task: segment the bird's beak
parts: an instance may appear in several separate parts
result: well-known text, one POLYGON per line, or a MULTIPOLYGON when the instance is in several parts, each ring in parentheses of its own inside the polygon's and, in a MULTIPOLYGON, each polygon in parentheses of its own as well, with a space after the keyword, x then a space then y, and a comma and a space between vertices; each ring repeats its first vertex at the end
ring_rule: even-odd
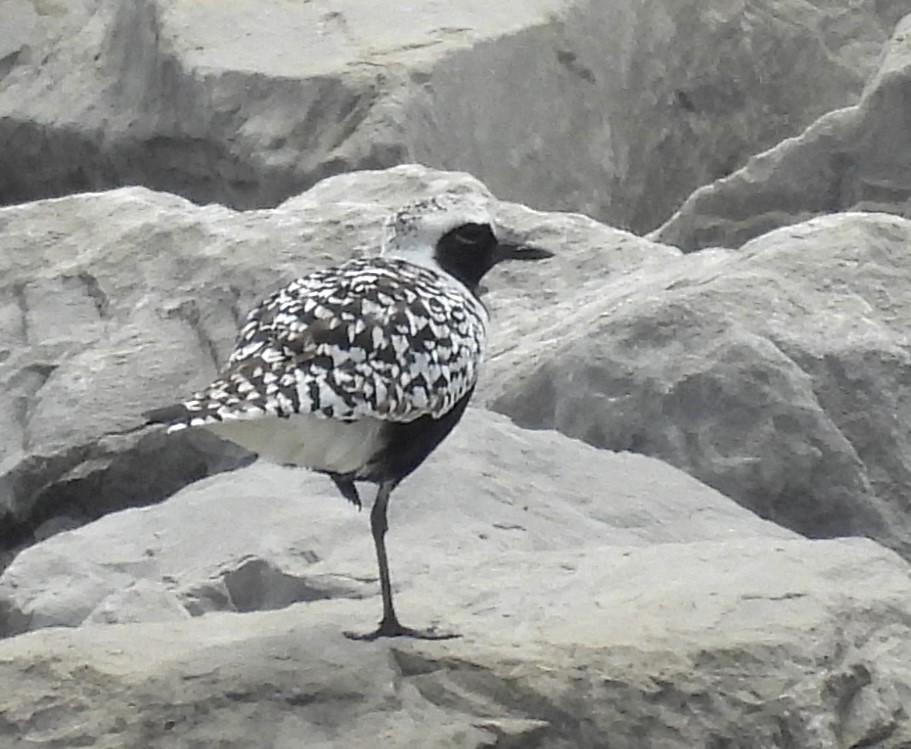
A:
POLYGON ((504 242, 499 242, 495 254, 495 258, 496 262, 507 260, 539 260, 553 257, 554 253, 545 249, 526 245, 504 242))

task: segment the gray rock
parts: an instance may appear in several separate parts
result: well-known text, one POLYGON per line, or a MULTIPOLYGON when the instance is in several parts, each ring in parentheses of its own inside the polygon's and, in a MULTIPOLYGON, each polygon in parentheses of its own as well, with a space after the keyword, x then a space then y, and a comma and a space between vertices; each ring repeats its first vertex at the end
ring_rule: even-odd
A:
POLYGON ((0 201, 134 182, 236 207, 274 205, 330 174, 414 160, 472 171, 486 180, 414 166, 337 175, 269 210, 237 211, 134 188, 0 209, 0 545, 8 555, 33 542, 0 577, 0 746, 49 748, 362 746, 577 747, 911 747, 911 575, 906 561, 868 540, 807 541, 745 509, 812 535, 868 534, 909 557, 907 398, 911 223, 894 217, 847 214, 788 227, 732 251, 714 248, 694 255, 574 216, 499 203, 500 232, 558 250, 546 268, 506 268, 491 278, 492 347, 478 398, 527 425, 566 432, 529 432, 488 411, 475 411, 397 494, 391 512, 391 568, 403 619, 460 633, 455 641, 350 643, 339 632, 370 629, 380 610, 367 514, 354 512, 323 477, 262 464, 206 434, 165 435, 142 427, 139 414, 206 383, 227 353, 242 315, 262 295, 304 271, 375 249, 381 221, 391 206, 443 190, 471 191, 583 211, 641 230, 655 226, 686 193, 839 106, 801 135, 692 199, 659 235, 686 248, 730 244, 811 214, 849 208, 906 211, 907 18, 899 27, 873 80, 880 47, 908 0, 866 0, 837 7, 767 0, 747 4, 665 0, 604 4, 566 0, 505 4, 242 3, 82 0, 61 4, 6 0, 0 16, 0 201))
MULTIPOLYGON (((143 578, 137 578, 126 587, 114 590, 97 603, 82 623, 87 624, 105 624, 171 621, 191 618, 190 614, 175 595, 164 584, 143 578)), ((73 578, 77 582, 76 589, 81 589, 80 580, 73 578)))
POLYGON ((700 0, 628 0, 605 5, 577 0, 541 0, 501 4, 400 2, 380 5, 350 1, 333 4, 276 2, 196 4, 171 0, 78 0, 46 10, 27 0, 5 0, 0 49, 0 201, 13 202, 132 183, 243 208, 272 206, 329 175, 414 161, 478 174, 501 197, 551 209, 579 210, 620 225, 647 231, 660 223, 694 188, 738 166, 750 155, 794 134, 828 110, 855 102, 895 22, 908 9, 906 0, 867 0, 839 6, 762 0, 744 10, 742 4, 700 0))
MULTIPOLYGON (((250 457, 205 434, 167 440, 159 432, 137 432, 143 410, 168 403, 206 383, 228 354, 241 318, 265 293, 314 268, 377 248, 383 221, 390 209, 410 200, 449 189, 487 192, 481 183, 465 175, 405 166, 387 171, 344 176, 330 180, 274 210, 239 213, 218 206, 196 207, 185 200, 136 188, 0 208, 0 440, 0 542, 6 549, 19 547, 60 527, 75 526, 115 509, 159 501, 194 479, 244 463, 250 457)), ((546 291, 551 297, 579 283, 584 276, 678 256, 675 250, 655 251, 653 244, 624 234, 624 246, 606 261, 600 249, 603 238, 621 234, 580 216, 562 216, 553 222, 520 206, 503 206, 504 230, 541 241, 566 243, 566 253, 550 264, 560 280, 546 291)), ((494 334, 508 336, 514 320, 548 297, 516 301, 549 285, 525 268, 513 268, 507 277, 492 277, 490 298, 498 313, 494 334)))
MULTIPOLYGON (((901 389, 904 333, 905 221, 883 217, 841 216, 769 235, 738 255, 710 250, 682 260, 679 251, 598 224, 581 216, 536 213, 520 206, 499 204, 504 232, 559 250, 544 272, 516 266, 493 276, 488 301, 494 313, 492 346, 478 399, 534 427, 552 427, 601 447, 642 452, 667 460, 770 519, 809 535, 869 534, 907 555, 909 529, 901 389)), ((271 211, 241 213, 135 189, 49 201, 0 209, 0 309, 7 310, 0 332, 0 431, 4 456, 0 466, 3 543, 12 550, 122 507, 159 501, 191 481, 248 462, 250 458, 203 434, 167 439, 158 432, 137 432, 139 413, 205 383, 228 352, 240 317, 258 297, 302 272, 375 246, 382 218, 392 205, 442 190, 486 190, 476 179, 407 166, 334 178, 271 211)), ((205 609, 225 593, 202 590, 199 607, 205 609)))
POLYGON ((363 602, 318 600, 279 611, 244 614, 214 613, 191 621, 43 630, 0 642, 0 739, 9 749, 87 747, 288 749, 300 746, 361 746, 380 738, 386 747, 455 746, 581 747, 689 749, 694 746, 759 747, 906 747, 911 740, 911 584, 906 563, 868 540, 819 541, 752 539, 627 547, 597 546, 433 559, 433 573, 422 576, 400 598, 405 608, 422 621, 438 616, 464 636, 445 642, 385 641, 371 644, 347 642, 338 631, 364 621, 363 602))
MULTIPOLYGON (((341 500, 330 481, 312 473, 261 463, 194 484, 160 505, 112 514, 72 532, 63 533, 23 551, 0 578, 0 634, 9 635, 53 625, 76 626, 86 621, 138 621, 224 610, 240 612, 281 608, 296 602, 377 596, 375 560, 366 517, 341 500)), ((395 584, 406 591, 448 559, 484 558, 495 552, 542 551, 609 545, 632 546, 752 537, 787 539, 797 536, 761 519, 681 472, 649 457, 602 451, 553 432, 529 432, 490 412, 470 410, 462 425, 399 491, 391 510, 391 551, 395 584)), ((377 603, 363 604, 365 619, 379 612, 377 603)))
POLYGON ((740 251, 703 251, 668 264, 663 271, 650 270, 590 282, 564 303, 553 305, 545 321, 521 326, 519 343, 490 362, 487 375, 489 403, 525 426, 556 429, 597 446, 652 455, 677 466, 767 518, 810 536, 866 534, 910 556, 911 522, 906 503, 911 490, 908 435, 911 412, 905 396, 909 359, 907 322, 911 317, 911 221, 882 214, 843 214, 778 230, 745 245, 740 251))
POLYGON ((908 102, 911 92, 911 14, 900 23, 884 51, 881 64, 857 105, 827 113, 797 137, 788 139, 752 159, 737 172, 697 189, 674 215, 650 236, 689 251, 715 245, 734 247, 775 228, 800 222, 817 215, 856 210, 889 212, 911 218, 911 128, 908 123, 908 102))

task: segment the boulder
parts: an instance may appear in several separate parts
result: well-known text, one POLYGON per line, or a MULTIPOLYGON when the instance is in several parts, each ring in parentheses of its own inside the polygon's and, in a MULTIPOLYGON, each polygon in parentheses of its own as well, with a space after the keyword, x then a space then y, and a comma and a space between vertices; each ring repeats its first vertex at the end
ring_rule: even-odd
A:
POLYGON ((789 138, 753 158, 735 172, 694 191, 674 215, 649 236, 689 251, 712 246, 736 247, 775 228, 795 224, 815 216, 848 211, 888 212, 911 219, 911 123, 908 104, 911 93, 911 14, 901 22, 883 52, 879 69, 868 83, 858 104, 826 113, 796 137, 789 138))
POLYGON ((417 621, 440 620, 462 636, 448 641, 350 642, 339 630, 372 624, 362 601, 315 600, 278 611, 238 614, 217 612, 183 621, 40 630, 0 642, 0 740, 11 749, 117 748, 286 749, 302 746, 359 746, 380 740, 385 747, 439 746, 639 749, 643 747, 874 747, 898 749, 911 743, 911 580, 906 562, 868 540, 805 541, 755 537, 738 540, 503 552, 482 556, 434 558, 431 570, 401 595, 401 606, 417 621))
MULTIPOLYGON (((137 187, 0 208, 0 443, 0 545, 9 550, 124 507, 159 501, 191 481, 247 462, 250 456, 206 435, 165 439, 159 431, 142 430, 142 411, 167 404, 207 383, 228 355, 242 317, 264 295, 307 271, 378 249, 384 220, 390 210, 417 198, 454 189, 490 193, 474 177, 404 165, 391 170, 344 175, 327 181, 275 209, 240 213, 220 206, 197 207, 182 199, 137 187)), ((491 274, 488 299, 496 314, 491 331, 504 348, 518 317, 538 315, 538 308, 591 275, 661 262, 680 253, 603 226, 581 216, 545 216, 520 206, 500 205, 504 231, 532 241, 560 245, 561 255, 548 263, 551 280, 533 279, 538 270, 518 266, 491 274), (607 241, 617 248, 607 256, 601 249, 607 241)))
POLYGON ((648 231, 661 223, 693 189, 740 166, 748 156, 793 135, 827 111, 855 103, 896 20, 908 10, 906 0, 866 0, 842 6, 766 0, 752 3, 696 0, 624 0, 607 4, 573 0, 512 1, 509 5, 460 2, 333 3, 245 2, 196 3, 173 0, 76 0, 45 7, 26 0, 4 0, 0 62, 0 202, 14 202, 135 184, 240 208, 272 207, 330 175, 415 161, 477 174, 501 197, 543 208, 582 211, 617 225, 648 231))
POLYGON ((768 233, 735 251, 705 250, 668 263, 663 270, 649 269, 590 281, 564 302, 552 305, 546 318, 517 329, 517 344, 490 361, 487 374, 489 404, 527 427, 552 428, 600 447, 649 454, 673 464, 769 519, 813 537, 865 534, 911 556, 911 520, 906 499, 911 491, 911 447, 906 426, 911 420, 906 390, 911 359, 908 348, 908 322, 911 318, 911 221, 883 214, 838 214, 768 233))
MULTIPOLYGON (((77 626, 88 621, 152 621, 184 618, 214 610, 247 611, 281 608, 299 601, 377 596, 376 566, 367 513, 358 514, 327 479, 307 471, 260 463, 193 484, 159 505, 111 514, 79 529, 61 533, 20 553, 0 578, 0 636, 56 625, 77 626)), ((390 510, 390 551, 396 585, 406 592, 448 560, 486 558, 497 552, 538 552, 606 545, 631 546, 756 537, 791 539, 797 535, 762 520, 724 496, 655 458, 599 450, 555 432, 532 432, 515 427, 503 416, 472 408, 460 426, 419 471, 396 492, 390 510)), ((378 615, 377 603, 364 604, 364 617, 378 615)))
POLYGON ((0 18, 0 203, 68 195, 0 209, 0 564, 0 736, 3 748, 281 749, 361 745, 639 749, 911 746, 911 542, 908 379, 911 282, 906 110, 909 16, 879 54, 908 0, 861 0, 847 4, 681 0, 545 0, 521 3, 192 3, 170 0, 5 1, 0 18), (384 217, 404 202, 451 190, 483 194, 496 210, 498 234, 555 250, 548 263, 497 268, 483 294, 493 314, 489 355, 474 404, 457 430, 393 497, 388 542, 397 604, 404 623, 454 632, 454 640, 351 642, 342 632, 371 630, 381 610, 368 513, 357 513, 323 476, 265 464, 207 433, 162 434, 139 415, 205 385, 226 357, 245 312, 264 294, 314 268, 377 250, 384 217), (640 232, 656 227, 693 188, 725 175, 786 136, 796 136, 693 195, 674 218, 646 239, 575 213, 539 213, 528 206, 577 210, 640 232))
MULTIPOLYGON (((770 234, 736 253, 717 249, 689 255, 572 214, 540 214, 519 205, 498 203, 501 233, 558 251, 546 265, 507 267, 492 274, 487 300, 493 312, 492 339, 478 399, 529 427, 557 429, 599 447, 645 453, 672 463, 769 519, 811 536, 866 534, 908 555, 909 519, 903 503, 908 487, 901 391, 907 270, 908 222, 899 218, 859 214, 833 216, 770 234)), ((420 196, 447 190, 488 191, 468 175, 404 166, 332 178, 275 209, 240 213, 134 188, 0 209, 0 309, 4 309, 0 369, 4 455, 0 468, 4 546, 13 550, 116 509, 159 501, 195 479, 250 462, 248 455, 206 435, 166 437, 141 427, 140 413, 206 383, 229 350, 240 319, 259 297, 310 268, 376 249, 383 218, 391 208, 420 196)))

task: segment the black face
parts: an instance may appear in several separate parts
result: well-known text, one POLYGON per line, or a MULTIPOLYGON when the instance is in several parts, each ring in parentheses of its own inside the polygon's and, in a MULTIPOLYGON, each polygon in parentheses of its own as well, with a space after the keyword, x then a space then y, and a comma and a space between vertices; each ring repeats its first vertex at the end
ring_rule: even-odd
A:
POLYGON ((435 256, 441 268, 464 283, 468 288, 474 290, 478 285, 481 279, 496 262, 495 256, 497 245, 497 239, 489 225, 469 223, 450 230, 438 241, 435 256))
POLYGON ((438 241, 435 255, 439 266, 466 285, 470 290, 475 291, 484 275, 499 261, 509 259, 542 259, 553 255, 549 251, 503 243, 499 243, 489 224, 468 223, 455 228, 447 233, 438 241))

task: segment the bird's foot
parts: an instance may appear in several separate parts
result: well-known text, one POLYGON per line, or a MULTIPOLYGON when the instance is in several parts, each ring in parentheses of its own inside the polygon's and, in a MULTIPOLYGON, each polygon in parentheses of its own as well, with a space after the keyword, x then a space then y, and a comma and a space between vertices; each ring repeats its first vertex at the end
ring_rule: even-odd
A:
POLYGON ((362 505, 358 491, 352 479, 342 475, 331 473, 329 475, 344 498, 354 505, 360 512, 362 505))
POLYGON ((343 632, 344 636, 350 639, 360 641, 371 641, 386 637, 404 637, 427 640, 441 640, 458 638, 460 635, 452 633, 440 632, 431 627, 427 629, 415 629, 403 626, 397 620, 389 621, 383 620, 375 631, 367 633, 343 632))

